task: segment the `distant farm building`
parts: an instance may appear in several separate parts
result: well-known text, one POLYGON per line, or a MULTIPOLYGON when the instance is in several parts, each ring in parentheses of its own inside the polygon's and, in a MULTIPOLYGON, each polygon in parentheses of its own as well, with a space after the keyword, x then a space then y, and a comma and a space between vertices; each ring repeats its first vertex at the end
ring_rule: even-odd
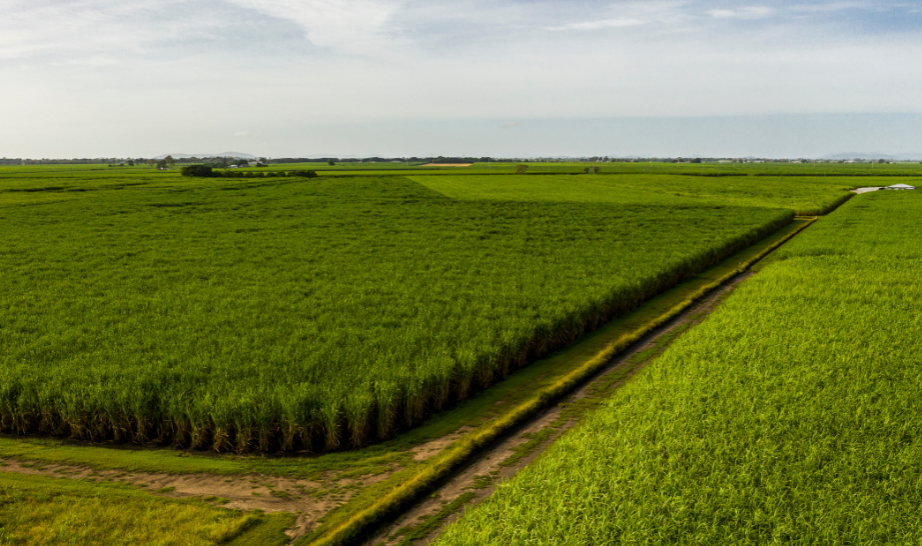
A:
POLYGON ((883 189, 888 190, 913 190, 916 188, 915 187, 905 184, 897 184, 887 187, 883 188, 883 189))

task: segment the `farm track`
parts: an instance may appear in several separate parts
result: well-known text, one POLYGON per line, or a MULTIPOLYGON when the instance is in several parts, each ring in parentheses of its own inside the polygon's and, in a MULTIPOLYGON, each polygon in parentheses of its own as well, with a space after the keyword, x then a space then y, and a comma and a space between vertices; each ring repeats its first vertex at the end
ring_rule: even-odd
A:
POLYGON ((0 472, 88 481, 97 483, 110 482, 136 487, 161 496, 177 499, 186 498, 201 498, 224 508, 248 511, 285 512, 297 515, 294 526, 285 532, 292 541, 299 538, 311 529, 324 514, 348 501, 357 485, 364 487, 386 478, 387 474, 367 477, 361 480, 347 479, 334 481, 327 479, 302 479, 253 473, 240 476, 209 474, 177 474, 162 472, 128 472, 116 470, 97 470, 79 465, 27 462, 7 458, 0 460, 0 472), (322 495, 308 493, 319 491, 330 492, 322 495))
POLYGON ((466 464, 440 483, 425 499, 412 506, 389 524, 359 543, 365 546, 427 544, 438 536, 447 524, 459 518, 464 508, 471 507, 487 498, 501 482, 510 479, 547 449, 556 439, 579 423, 581 417, 597 404, 583 404, 587 399, 594 398, 601 402, 668 347, 682 332, 704 320, 736 287, 754 273, 747 271, 735 276, 714 290, 698 303, 647 335, 614 358, 606 367, 595 374, 576 390, 508 433, 494 444, 476 455, 466 464), (446 506, 453 510, 446 514, 446 506))

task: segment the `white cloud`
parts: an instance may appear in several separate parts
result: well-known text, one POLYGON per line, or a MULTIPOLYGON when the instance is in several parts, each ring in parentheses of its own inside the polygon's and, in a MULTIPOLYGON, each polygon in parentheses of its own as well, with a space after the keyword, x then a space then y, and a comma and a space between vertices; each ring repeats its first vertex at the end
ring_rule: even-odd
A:
POLYGON ((308 39, 317 46, 329 48, 338 52, 367 55, 381 53, 381 48, 388 48, 396 38, 397 32, 390 24, 394 15, 406 0, 228 0, 232 3, 273 17, 292 21, 303 28, 308 39))
POLYGON ((548 30, 559 31, 573 30, 582 31, 597 30, 609 28, 616 28, 636 26, 644 24, 643 20, 631 18, 614 18, 601 20, 573 23, 561 26, 553 27, 547 27, 548 30))
POLYGON ((602 12, 593 17, 588 17, 565 24, 541 27, 546 30, 557 31, 591 31, 618 28, 636 27, 656 23, 662 25, 673 25, 686 23, 690 20, 686 9, 690 2, 686 0, 655 0, 653 1, 631 1, 612 4, 602 12))
MULTIPOLYGON (((858 3, 800 0, 797 5, 765 0, 739 4, 727 2, 552 0, 407 0, 305 1, 283 0, 34 0, 15 2, 0 20, 0 155, 111 155, 124 148, 129 156, 183 149, 230 149, 253 146, 271 153, 297 154, 329 151, 317 123, 348 136, 351 124, 420 119, 434 127, 446 119, 486 119, 485 138, 528 140, 540 127, 539 118, 630 116, 690 116, 811 112, 922 112, 922 72, 907 70, 922 54, 922 23, 911 33, 868 32, 858 23, 877 15, 879 23, 891 23, 893 13, 910 13, 909 6, 879 3, 865 10, 845 11, 858 3), (874 77, 853 68, 873 65, 874 77), (259 117, 240 116, 257 108, 259 117)), ((467 153, 447 146, 437 153, 467 153)), ((399 138, 380 140, 397 147, 399 138)))
POLYGON ((775 13, 772 8, 760 6, 754 6, 752 7, 745 7, 734 9, 721 9, 708 11, 713 18, 725 19, 761 19, 770 17, 775 13))
POLYGON ((845 10, 874 8, 874 6, 868 2, 828 2, 830 3, 810 4, 796 4, 789 7, 792 11, 806 13, 817 13, 841 11, 845 10))
MULTIPOLYGON (((193 4, 180 0, 159 0, 155 2, 138 3, 115 0, 34 0, 6 11, 0 21, 0 60, 33 58, 39 56, 55 56, 52 62, 59 63, 85 57, 96 57, 89 60, 77 60, 85 64, 108 64, 111 59, 141 54, 182 42, 221 35, 220 30, 233 21, 223 13, 210 12, 210 17, 202 17, 202 11, 187 12, 193 4)), ((207 11, 204 6, 198 9, 207 11)))

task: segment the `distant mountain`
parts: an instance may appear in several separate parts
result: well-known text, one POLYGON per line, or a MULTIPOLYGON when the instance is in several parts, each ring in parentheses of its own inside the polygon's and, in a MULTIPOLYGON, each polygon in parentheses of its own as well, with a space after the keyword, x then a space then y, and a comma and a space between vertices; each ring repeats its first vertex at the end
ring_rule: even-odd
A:
POLYGON ((842 153, 830 154, 822 157, 821 159, 834 160, 841 160, 860 159, 864 160, 877 159, 881 159, 892 160, 896 158, 893 155, 876 152, 849 152, 847 153, 842 153))
POLYGON ((826 155, 821 159, 834 160, 848 160, 852 159, 871 160, 881 159, 888 160, 918 160, 922 159, 922 153, 911 153, 887 154, 876 152, 851 152, 847 153, 839 153, 826 155))
POLYGON ((165 159, 168 155, 176 159, 182 159, 194 157, 200 158, 207 157, 227 157, 251 159, 257 159, 257 157, 249 154, 237 152, 224 152, 220 153, 207 153, 195 154, 179 153, 165 154, 157 156, 153 159, 165 159))

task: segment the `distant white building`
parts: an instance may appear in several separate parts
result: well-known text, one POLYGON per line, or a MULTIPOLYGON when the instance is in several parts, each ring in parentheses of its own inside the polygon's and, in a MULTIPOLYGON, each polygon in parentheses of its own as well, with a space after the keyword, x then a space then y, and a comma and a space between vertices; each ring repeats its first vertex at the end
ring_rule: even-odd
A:
POLYGON ((915 187, 905 184, 897 184, 887 187, 883 188, 883 189, 888 190, 913 190, 916 188, 915 187))

